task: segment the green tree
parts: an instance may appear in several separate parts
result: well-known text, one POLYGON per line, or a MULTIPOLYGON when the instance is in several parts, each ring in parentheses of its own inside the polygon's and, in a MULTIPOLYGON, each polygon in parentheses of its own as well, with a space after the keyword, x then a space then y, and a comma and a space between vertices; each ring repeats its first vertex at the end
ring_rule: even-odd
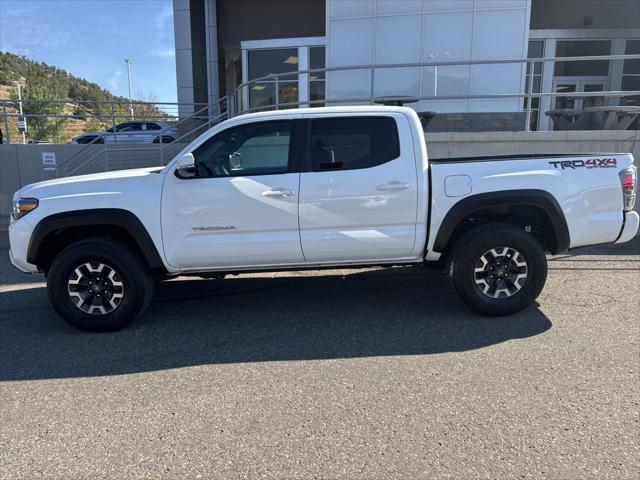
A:
POLYGON ((86 122, 82 130, 86 133, 87 132, 100 131, 105 129, 106 128, 106 124, 99 121, 95 118, 89 118, 86 122))
MULTIPOLYGON (((59 102, 51 102, 50 99, 62 99, 66 97, 66 93, 60 84, 43 75, 34 75, 29 79, 29 83, 22 88, 23 108, 24 115, 27 119, 27 134, 29 138, 34 140, 56 142, 62 141, 65 125, 68 119, 56 117, 56 115, 63 115, 65 103, 59 102)), ((18 100, 17 89, 14 89, 12 97, 14 101, 18 100)))

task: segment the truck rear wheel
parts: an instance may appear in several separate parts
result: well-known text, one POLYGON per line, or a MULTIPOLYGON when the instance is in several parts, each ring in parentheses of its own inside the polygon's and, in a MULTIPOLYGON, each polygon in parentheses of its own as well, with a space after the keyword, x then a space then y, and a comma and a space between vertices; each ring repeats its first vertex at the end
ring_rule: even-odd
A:
POLYGON ((47 276, 47 289, 49 300, 58 314, 71 325, 79 329, 92 332, 100 332, 117 330, 126 326, 142 314, 148 306, 153 294, 154 281, 148 270, 134 250, 124 243, 104 238, 95 238, 80 241, 67 247, 54 259, 47 276))
POLYGON ((547 274, 547 262, 544 250, 535 238, 520 228, 512 225, 492 223, 473 228, 460 237, 453 247, 447 261, 447 274, 457 294, 466 305, 479 313, 496 316, 513 314, 527 307, 537 298, 544 286, 547 274))

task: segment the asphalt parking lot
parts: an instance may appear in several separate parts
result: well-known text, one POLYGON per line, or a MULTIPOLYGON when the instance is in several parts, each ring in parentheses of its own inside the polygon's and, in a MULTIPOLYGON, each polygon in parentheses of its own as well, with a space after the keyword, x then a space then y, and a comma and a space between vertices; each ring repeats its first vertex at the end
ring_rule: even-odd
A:
POLYGON ((446 288, 439 272, 421 268, 248 275, 220 280, 177 279, 160 285, 148 314, 126 331, 95 335, 78 332, 58 319, 47 301, 43 278, 15 272, 8 263, 6 232, 0 236, 0 478, 146 478, 404 478, 637 478, 640 474, 640 239, 624 245, 592 248, 552 259, 547 286, 536 306, 510 318, 483 318, 465 309, 446 288))

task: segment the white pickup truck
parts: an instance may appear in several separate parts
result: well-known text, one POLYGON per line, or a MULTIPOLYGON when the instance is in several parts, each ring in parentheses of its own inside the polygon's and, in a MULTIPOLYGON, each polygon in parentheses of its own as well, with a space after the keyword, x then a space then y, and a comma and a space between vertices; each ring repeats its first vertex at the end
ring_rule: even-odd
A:
POLYGON ((195 140, 166 166, 64 178, 25 186, 15 194, 10 234, 10 258, 13 265, 24 272, 46 272, 49 298, 56 311, 70 324, 87 331, 103 331, 121 328, 143 313, 151 300, 155 279, 181 275, 222 276, 230 273, 323 268, 442 263, 459 297, 472 309, 488 315, 508 315, 527 307, 540 294, 547 276, 546 252, 557 254, 584 245, 626 242, 636 235, 640 217, 633 211, 637 178, 631 154, 535 155, 506 158, 463 158, 429 161, 421 122, 411 108, 369 106, 302 109, 247 114, 221 123, 195 140))

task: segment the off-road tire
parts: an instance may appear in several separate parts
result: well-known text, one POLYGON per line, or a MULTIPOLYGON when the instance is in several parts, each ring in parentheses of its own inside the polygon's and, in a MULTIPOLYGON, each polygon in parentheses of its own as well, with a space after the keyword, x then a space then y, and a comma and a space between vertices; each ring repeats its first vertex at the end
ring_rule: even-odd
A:
POLYGON ((68 246, 56 256, 49 269, 47 277, 47 291, 49 299, 56 312, 67 322, 78 329, 91 332, 104 332, 122 329, 141 315, 147 308, 153 295, 154 280, 147 267, 136 251, 125 243, 108 238, 97 237, 79 241, 68 246), (74 276, 75 269, 87 263, 95 265, 104 264, 117 272, 118 283, 122 284, 123 296, 118 305, 113 310, 103 314, 91 314, 84 311, 74 303, 78 300, 70 295, 69 279, 74 276))
MULTIPOLYGON (((446 271, 451 285, 461 300, 469 307, 477 312, 492 316, 500 316, 513 314, 532 304, 543 289, 547 275, 547 262, 544 249, 533 236, 517 226, 497 223, 489 223, 471 229, 458 238, 447 256, 446 271), (485 293, 481 291, 488 285, 476 276, 494 272, 475 272, 487 264, 484 255, 494 249, 502 251, 503 247, 519 253, 517 257, 521 264, 524 256, 526 267, 519 267, 526 272, 526 278, 512 288, 513 292, 508 291, 501 293, 499 298, 490 298, 498 289, 485 293)), ((501 274, 507 276, 506 269, 501 274)), ((514 272, 510 278, 518 275, 514 272)), ((491 282, 497 281, 491 278, 491 282)))

